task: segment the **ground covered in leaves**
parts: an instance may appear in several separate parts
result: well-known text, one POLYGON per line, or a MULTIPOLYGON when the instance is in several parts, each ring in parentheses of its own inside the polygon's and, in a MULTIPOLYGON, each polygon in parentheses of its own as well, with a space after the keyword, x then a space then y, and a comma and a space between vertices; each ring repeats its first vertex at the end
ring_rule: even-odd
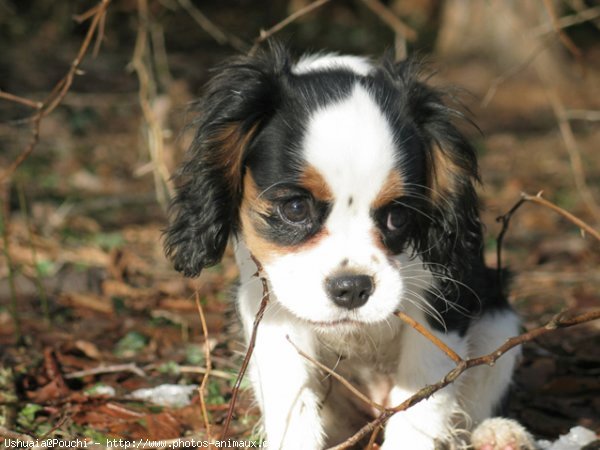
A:
MULTIPOLYGON (((221 265, 204 272, 198 280, 186 280, 173 271, 163 255, 160 232, 165 226, 164 206, 157 201, 152 162, 147 152, 146 129, 141 116, 136 75, 125 69, 133 47, 133 33, 126 34, 130 45, 121 45, 119 33, 109 34, 97 59, 89 59, 61 107, 42 122, 40 143, 15 176, 1 221, 6 228, 5 257, 0 259, 0 426, 35 437, 88 437, 99 443, 114 438, 161 440, 205 435, 198 393, 188 388, 179 404, 156 404, 158 390, 149 397, 131 397, 139 389, 171 385, 200 385, 206 366, 205 348, 211 351, 212 372, 204 392, 213 436, 218 436, 244 350, 230 295, 237 273, 229 252, 221 265), (205 340, 195 302, 197 294, 205 312, 209 339, 205 340), (17 321, 10 311, 11 301, 15 300, 17 321)), ((578 192, 571 164, 543 85, 527 70, 501 84, 487 106, 480 104, 498 74, 485 59, 456 62, 441 61, 436 83, 461 85, 473 94, 465 99, 483 133, 467 129, 480 154, 483 183, 481 193, 488 238, 486 256, 494 266, 498 216, 510 209, 523 191, 533 194, 543 190, 545 197, 597 227, 598 223, 578 192)), ((504 262, 515 272, 510 298, 529 329, 543 324, 564 307, 583 312, 600 304, 600 246, 569 222, 549 210, 528 203, 514 217, 505 241, 504 262)), ((507 410, 539 437, 554 438, 578 423, 600 432, 600 324, 596 322, 557 332, 525 345, 523 361, 518 371, 507 410)), ((164 166, 173 170, 193 132, 183 126, 187 120, 186 104, 197 95, 212 63, 232 51, 201 36, 196 46, 181 38, 168 50, 171 79, 153 99, 153 107, 165 132, 164 166)), ((28 98, 41 98, 66 69, 81 42, 81 28, 65 34, 56 23, 48 22, 29 38, 5 50, 13 66, 0 68, 5 77, 3 89, 28 98)), ((587 48, 585 75, 568 59, 570 78, 558 91, 569 110, 600 110, 600 46, 587 48)), ((30 139, 27 124, 13 122, 27 115, 27 109, 5 102, 0 105, 0 166, 7 167, 30 139)), ((575 119, 572 123, 591 192, 600 200, 600 129, 597 122, 575 119)), ((259 413, 246 390, 237 405, 232 435, 255 440, 259 413)), ((134 13, 121 6, 115 14, 121 18, 134 13)), ((195 24, 183 22, 190 34, 195 24)))

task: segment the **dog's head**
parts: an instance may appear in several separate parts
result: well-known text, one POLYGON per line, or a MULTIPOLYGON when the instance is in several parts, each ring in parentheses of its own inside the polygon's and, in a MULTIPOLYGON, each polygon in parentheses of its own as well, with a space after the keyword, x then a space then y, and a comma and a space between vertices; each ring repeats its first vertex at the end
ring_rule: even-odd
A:
POLYGON ((481 257, 481 233, 473 184, 477 177, 475 153, 451 121, 460 114, 442 103, 442 95, 418 80, 418 65, 413 62, 372 64, 361 58, 325 55, 307 57, 294 64, 285 50, 277 46, 259 56, 235 59, 219 69, 209 84, 203 99, 197 133, 186 160, 176 175, 177 191, 171 211, 171 221, 166 236, 166 251, 177 269, 191 277, 220 260, 230 236, 236 237, 264 267, 277 300, 297 317, 318 324, 332 324, 349 321, 372 322, 384 320, 401 307, 411 267, 427 267, 439 281, 430 303, 455 292, 472 262, 481 257))

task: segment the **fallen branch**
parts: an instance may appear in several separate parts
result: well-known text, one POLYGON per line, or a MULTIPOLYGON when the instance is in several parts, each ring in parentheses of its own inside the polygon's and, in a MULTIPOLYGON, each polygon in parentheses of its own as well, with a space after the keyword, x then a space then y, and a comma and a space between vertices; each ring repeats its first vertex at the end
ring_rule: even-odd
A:
POLYGON ((267 306, 270 300, 270 296, 267 279, 264 273, 262 265, 252 254, 251 256, 257 268, 256 276, 261 280, 263 291, 263 297, 259 308, 256 314, 251 335, 243 362, 232 390, 232 394, 226 418, 223 427, 221 437, 222 440, 226 439, 230 423, 232 418, 240 387, 254 349, 258 327, 262 319, 267 306))
POLYGON ((110 373, 129 372, 141 377, 147 377, 143 370, 133 363, 129 363, 127 364, 104 365, 89 369, 82 370, 68 373, 64 375, 64 379, 84 378, 83 377, 110 373))

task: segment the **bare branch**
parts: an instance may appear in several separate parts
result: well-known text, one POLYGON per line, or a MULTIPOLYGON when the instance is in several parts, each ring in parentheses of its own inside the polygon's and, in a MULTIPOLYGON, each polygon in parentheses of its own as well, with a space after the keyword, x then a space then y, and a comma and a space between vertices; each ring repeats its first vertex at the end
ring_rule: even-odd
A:
POLYGON ((222 30, 215 24, 189 0, 178 0, 179 5, 184 8, 196 23, 214 39, 220 44, 223 45, 228 44, 236 50, 240 52, 245 53, 248 49, 249 45, 239 38, 229 33, 227 33, 222 30))
POLYGON ((422 325, 412 318, 403 312, 398 311, 394 314, 398 317, 404 322, 408 324, 417 331, 429 340, 435 345, 439 348, 451 359, 456 363, 462 362, 463 360, 458 354, 449 347, 442 341, 431 333, 422 325))
POLYGON ((594 7, 579 11, 575 14, 564 16, 549 24, 543 24, 538 26, 531 31, 532 35, 537 37, 554 31, 558 28, 561 30, 584 22, 592 21, 600 16, 600 6, 594 7))
POLYGON ((385 411, 386 407, 374 402, 356 388, 345 378, 333 370, 315 359, 303 351, 287 336, 285 337, 295 349, 299 355, 306 359, 310 362, 336 379, 354 395, 366 404, 380 411, 385 411))
POLYGON ((417 32, 411 27, 406 24, 393 12, 386 6, 378 0, 360 0, 387 25, 398 35, 403 36, 406 40, 413 41, 417 38, 417 32))
MULTIPOLYGON (((206 371, 203 376, 202 382, 198 388, 199 396, 204 424, 207 436, 210 442, 212 441, 211 436, 212 436, 210 423, 206 406, 205 394, 206 390, 206 384, 209 378, 212 367, 210 346, 208 344, 208 330, 203 309, 200 300, 198 290, 195 291, 195 300, 202 327, 202 330, 205 342, 205 349, 206 371)), ((212 443, 209 443, 209 448, 212 448, 212 443)))
POLYGON ((560 40, 573 56, 577 59, 580 64, 582 64, 583 55, 581 51, 574 43, 570 38, 563 30, 561 26, 552 0, 543 0, 546 9, 552 21, 552 25, 560 40))
POLYGON ((94 368, 77 371, 68 373, 64 375, 64 379, 84 378, 82 377, 104 374, 110 373, 129 372, 141 377, 146 377, 146 373, 134 363, 129 363, 128 364, 102 365, 94 368))
POLYGON ((226 418, 222 430, 221 439, 226 439, 228 430, 233 414, 241 383, 245 374, 255 346, 258 327, 262 319, 267 306, 270 300, 270 294, 267 279, 262 266, 258 260, 252 254, 251 256, 257 268, 257 272, 255 276, 259 277, 261 281, 263 289, 263 297, 259 308, 256 314, 251 335, 246 353, 240 369, 235 383, 232 390, 232 394, 226 418))
POLYGON ((278 32, 301 17, 330 2, 332 0, 317 0, 312 3, 300 9, 287 17, 286 18, 267 30, 261 30, 260 35, 256 38, 252 47, 248 53, 251 56, 255 54, 261 43, 265 41, 278 32))
POLYGON ((81 15, 82 20, 86 20, 92 16, 92 21, 81 46, 67 73, 55 86, 51 92, 42 103, 30 101, 24 102, 22 98, 6 94, 0 96, 2 98, 35 107, 37 111, 30 119, 32 123, 32 137, 30 142, 27 146, 16 159, 0 176, 0 184, 10 179, 19 166, 27 159, 32 152, 39 141, 41 119, 51 113, 63 100, 71 86, 74 78, 89 48, 91 41, 98 30, 100 36, 103 32, 104 17, 111 0, 101 0, 97 5, 81 15))

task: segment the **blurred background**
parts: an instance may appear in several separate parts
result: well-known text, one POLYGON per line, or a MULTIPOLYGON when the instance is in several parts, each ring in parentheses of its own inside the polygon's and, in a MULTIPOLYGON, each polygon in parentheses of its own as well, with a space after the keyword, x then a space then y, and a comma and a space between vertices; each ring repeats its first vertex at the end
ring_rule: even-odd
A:
MULTIPOLYGON (((199 96, 213 66, 229 56, 248 52, 270 36, 286 42, 295 54, 323 50, 379 57, 390 50, 399 58, 416 53, 427 60, 434 74, 429 83, 453 87, 480 129, 465 128, 479 154, 483 184, 480 189, 487 236, 486 256, 491 267, 496 265, 497 217, 507 212, 523 193, 538 193, 598 229, 600 217, 600 5, 590 0, 499 1, 437 0, 277 0, 262 2, 247 0, 198 1, 194 0, 0 0, 0 249, 0 429, 21 435, 68 438, 88 437, 100 443, 114 437, 154 440, 206 435, 197 391, 187 387, 201 382, 207 366, 206 349, 210 349, 212 370, 204 390, 212 434, 218 435, 243 352, 230 294, 237 272, 229 253, 219 266, 205 271, 198 280, 186 280, 172 270, 162 253, 161 232, 166 226, 165 210, 172 187, 169 178, 192 138, 190 103, 199 96), (207 318, 208 339, 204 335, 194 299, 197 292, 207 318), (136 393, 143 388, 154 388, 149 397, 136 393), (172 386, 163 399, 156 388, 172 386)), ((504 242, 503 263, 514 271, 510 300, 529 328, 540 326, 565 307, 581 312, 600 306, 600 244, 550 209, 527 203, 513 217, 504 242)), ((553 438, 579 424, 600 432, 600 335, 598 322, 556 332, 526 345, 507 411, 540 438, 553 438)), ((236 407, 233 435, 255 439, 259 413, 246 391, 236 407)))

